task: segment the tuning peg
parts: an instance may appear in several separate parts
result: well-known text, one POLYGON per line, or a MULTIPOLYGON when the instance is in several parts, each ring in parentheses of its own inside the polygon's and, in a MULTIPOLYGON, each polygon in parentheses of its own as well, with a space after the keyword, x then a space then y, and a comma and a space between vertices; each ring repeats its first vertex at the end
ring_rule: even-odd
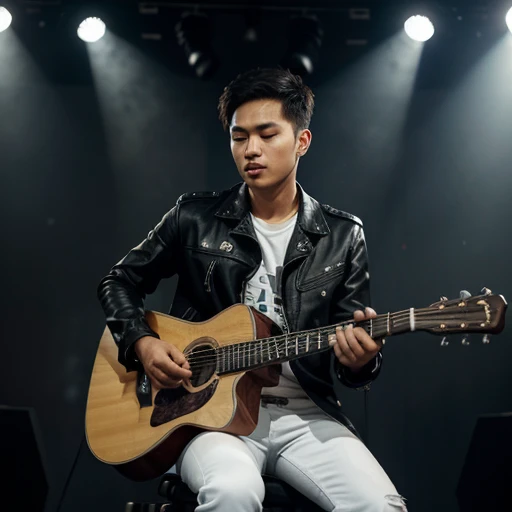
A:
POLYGON ((442 302, 448 301, 448 298, 444 296, 441 296, 440 299, 441 303, 442 302))
POLYGON ((449 345, 449 341, 448 341, 447 337, 443 337, 441 341, 441 346, 447 346, 449 345))
POLYGON ((471 297, 471 293, 470 293, 466 290, 461 290, 460 293, 460 299, 466 300, 467 299, 471 297))
POLYGON ((482 340, 483 344, 489 344, 490 342, 490 336, 487 334, 485 334, 482 340))
POLYGON ((489 289, 485 287, 481 290, 481 292, 482 294, 487 295, 491 295, 492 293, 493 292, 489 289))
POLYGON ((471 345, 470 344, 469 338, 470 337, 466 336, 464 337, 463 337, 462 341, 462 345, 465 346, 471 345))

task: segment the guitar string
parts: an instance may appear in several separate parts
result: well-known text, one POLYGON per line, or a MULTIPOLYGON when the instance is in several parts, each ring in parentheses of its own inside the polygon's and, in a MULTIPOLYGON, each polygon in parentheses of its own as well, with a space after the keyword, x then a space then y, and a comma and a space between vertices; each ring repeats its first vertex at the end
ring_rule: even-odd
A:
MULTIPOLYGON (((247 346, 251 344, 256 344, 261 346, 255 346, 249 350, 249 356, 262 351, 261 345, 265 344, 264 351, 268 346, 284 342, 292 347, 297 344, 296 337, 303 338, 308 334, 313 333, 316 335, 329 333, 334 334, 336 325, 326 327, 319 329, 313 329, 296 333, 291 333, 287 335, 282 335, 226 345, 216 348, 212 347, 194 352, 186 359, 190 362, 192 361, 196 362, 202 359, 210 360, 218 356, 210 354, 213 351, 219 351, 228 347, 243 346, 247 346), (199 354, 207 353, 203 356, 199 354)), ((409 319, 410 312, 404 312, 390 318, 393 322, 393 327, 396 329, 408 325, 408 322, 400 323, 407 318, 409 319)), ((373 322, 373 327, 377 332, 380 327, 387 327, 387 316, 381 317, 373 322)), ((421 321, 421 316, 426 316, 432 312, 427 312, 415 314, 415 319, 421 321)), ((315 337, 310 337, 310 344, 318 343, 315 337)), ((347 325, 355 322, 348 321, 338 325, 347 325)), ((444 314, 444 320, 447 321, 450 315, 444 314)), ((307 344, 307 340, 300 340, 299 343, 307 344)), ((385 332, 383 336, 390 335, 385 332)), ((480 310, 480 308, 475 309, 480 310)))
MULTIPOLYGON (((316 329, 315 328, 294 333, 276 335, 271 337, 263 338, 256 340, 250 340, 243 342, 239 342, 222 346, 217 349, 221 349, 225 347, 240 345, 246 343, 258 343, 261 341, 272 343, 276 340, 288 338, 294 339, 298 336, 304 336, 308 334, 312 334, 325 333, 331 330, 335 330, 338 325, 342 326, 345 325, 354 324, 354 321, 346 321, 341 323, 316 329)), ((378 323, 382 321, 382 328, 387 324, 387 315, 384 317, 380 316, 373 321, 374 328, 376 328, 378 323)), ((202 352, 211 352, 211 350, 217 350, 212 347, 211 348, 203 349, 194 352, 190 355, 200 354, 202 352)), ((409 317, 409 312, 405 313, 395 313, 395 315, 400 315, 409 317)), ((394 320, 398 318, 398 316, 394 317, 391 317, 390 320, 394 320)))
MULTIPOLYGON (((231 367, 233 361, 239 365, 242 359, 242 364, 244 364, 244 360, 249 355, 249 366, 258 366, 267 361, 263 361, 264 357, 260 358, 259 362, 250 363, 250 358, 258 354, 262 354, 270 348, 275 352, 275 348, 271 345, 275 345, 274 340, 267 341, 264 339, 260 340, 254 340, 246 343, 259 345, 253 347, 241 354, 232 352, 230 353, 226 351, 224 354, 229 372, 236 369, 231 367), (261 347, 265 341, 266 345, 263 349, 261 347)), ((300 352, 301 349, 308 345, 307 339, 295 340, 290 345, 293 353, 283 356, 278 357, 280 361, 284 361, 298 357, 327 350, 330 347, 325 345, 325 339, 321 340, 322 346, 319 350, 315 345, 319 342, 316 339, 309 340, 310 346, 315 346, 315 350, 310 352, 300 352)), ((204 356, 201 360, 197 360, 192 362, 193 369, 198 370, 213 365, 217 366, 220 361, 219 352, 208 356, 204 356)), ((323 334, 335 332, 331 329, 327 329, 320 332, 323 334)), ((237 367, 236 370, 244 370, 237 367)), ((227 345, 228 347, 237 345, 227 345)), ((284 347, 280 347, 284 352, 284 347)), ((293 338, 297 338, 295 335, 293 338)))
MULTIPOLYGON (((189 357, 188 361, 192 363, 197 368, 199 368, 198 363, 204 362, 211 363, 218 358, 224 358, 230 361, 232 357, 240 358, 240 354, 243 357, 253 357, 257 354, 270 351, 276 352, 275 344, 279 344, 279 351, 286 353, 286 344, 292 353, 298 351, 309 344, 314 350, 303 353, 313 353, 317 351, 318 335, 322 338, 322 335, 329 334, 335 334, 334 328, 315 331, 316 335, 308 340, 306 336, 290 336, 279 339, 268 339, 254 340, 237 344, 225 345, 216 349, 212 348, 202 351, 210 354, 197 357, 189 357), (230 353, 230 347, 240 347, 236 352, 233 348, 230 353), (283 348, 283 341, 285 345, 283 348)), ((325 337, 319 342, 325 347, 325 337)), ((280 360, 289 356, 279 356, 280 360)), ((395 329, 400 326, 394 325, 395 329)))

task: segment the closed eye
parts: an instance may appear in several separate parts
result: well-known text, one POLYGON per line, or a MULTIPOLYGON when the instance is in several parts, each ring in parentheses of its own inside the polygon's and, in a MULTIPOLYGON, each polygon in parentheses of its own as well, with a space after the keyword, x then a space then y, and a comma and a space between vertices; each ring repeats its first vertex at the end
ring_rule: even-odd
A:
MULTIPOLYGON (((232 139, 233 141, 238 142, 244 141, 248 138, 244 137, 237 137, 232 139)), ((272 135, 261 136, 262 139, 270 139, 276 136, 278 134, 270 134, 272 135)))

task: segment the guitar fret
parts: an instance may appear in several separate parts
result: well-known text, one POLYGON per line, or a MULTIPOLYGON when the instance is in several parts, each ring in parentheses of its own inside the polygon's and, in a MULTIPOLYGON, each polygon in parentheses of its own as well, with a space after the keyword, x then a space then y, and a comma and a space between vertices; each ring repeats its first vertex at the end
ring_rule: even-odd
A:
POLYGON ((297 356, 299 353, 299 349, 298 336, 296 337, 295 346, 295 350, 297 356))
POLYGON ((321 347, 321 334, 319 331, 318 336, 318 348, 320 351, 321 347))
POLYGON ((280 356, 279 348, 277 342, 276 338, 274 338, 274 342, 276 349, 277 358, 281 357, 280 356))

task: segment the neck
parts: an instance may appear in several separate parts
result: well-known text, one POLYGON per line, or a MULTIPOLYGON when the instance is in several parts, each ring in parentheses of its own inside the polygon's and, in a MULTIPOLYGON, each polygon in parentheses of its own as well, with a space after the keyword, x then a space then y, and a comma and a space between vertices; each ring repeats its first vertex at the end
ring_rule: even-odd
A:
POLYGON ((278 223, 283 222, 291 218, 298 211, 299 205, 299 193, 295 179, 284 182, 269 190, 260 190, 249 187, 249 193, 251 201, 251 211, 254 216, 263 220, 269 223, 278 223))

